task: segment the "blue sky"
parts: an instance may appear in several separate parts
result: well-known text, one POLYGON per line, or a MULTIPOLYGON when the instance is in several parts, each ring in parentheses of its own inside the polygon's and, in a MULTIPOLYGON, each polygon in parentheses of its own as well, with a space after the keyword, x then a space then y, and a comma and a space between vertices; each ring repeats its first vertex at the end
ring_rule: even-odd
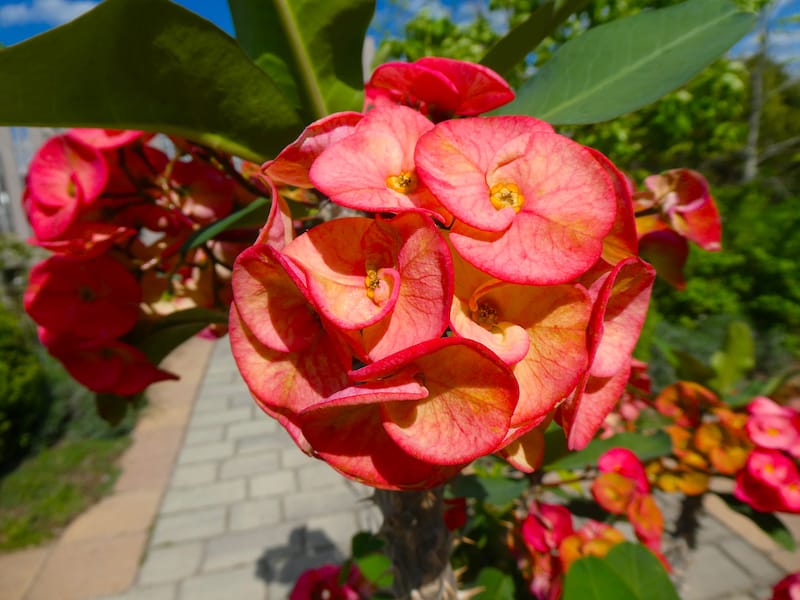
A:
MULTIPOLYGON (((97 0, 0 0, 0 44, 12 45, 72 19, 97 4, 97 0)), ((405 9, 394 13, 392 20, 402 20, 425 8, 435 14, 447 14, 457 22, 471 20, 478 11, 484 11, 489 0, 404 0, 405 9)), ((794 59, 792 71, 796 73, 800 70, 800 22, 784 26, 770 36, 770 52, 779 60, 794 59)), ((178 3, 212 21, 228 33, 233 35, 233 27, 226 0, 178 0, 178 3)), ((776 22, 783 17, 800 15, 800 0, 777 0, 772 21, 776 22)), ((742 54, 749 53, 755 46, 755 36, 750 36, 737 45, 736 52, 742 54)), ((384 11, 389 0, 378 0, 378 12, 384 11)), ((494 25, 499 30, 503 30, 502 14, 498 14, 499 20, 494 25)), ((400 23, 394 22, 398 30, 400 23)), ((387 24, 384 18, 381 23, 387 24)))

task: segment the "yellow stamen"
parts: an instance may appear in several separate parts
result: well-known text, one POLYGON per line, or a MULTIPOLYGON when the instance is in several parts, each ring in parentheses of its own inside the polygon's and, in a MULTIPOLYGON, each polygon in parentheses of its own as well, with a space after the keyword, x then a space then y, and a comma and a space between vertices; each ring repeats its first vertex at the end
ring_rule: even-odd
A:
POLYGON ((387 187, 397 192, 408 195, 414 192, 417 188, 417 178, 415 174, 416 173, 404 171, 397 175, 391 175, 386 178, 386 183, 387 187))
POLYGON ((490 190, 490 200, 493 206, 498 210, 508 207, 513 208, 515 212, 519 212, 524 202, 524 197, 521 193, 517 185, 513 183, 497 183, 490 190))
POLYGON ((370 299, 374 299, 375 294, 375 290, 380 286, 380 280, 377 271, 373 269, 367 269, 367 275, 365 278, 365 286, 367 289, 367 295, 370 299))
POLYGON ((488 329, 490 329, 498 324, 498 318, 497 309, 491 303, 483 302, 478 305, 477 310, 473 311, 473 319, 480 325, 488 329))

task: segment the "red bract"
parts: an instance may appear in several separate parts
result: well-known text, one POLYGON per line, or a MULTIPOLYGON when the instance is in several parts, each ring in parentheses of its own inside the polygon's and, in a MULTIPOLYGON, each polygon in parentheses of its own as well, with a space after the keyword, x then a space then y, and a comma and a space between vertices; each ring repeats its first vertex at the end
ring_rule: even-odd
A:
POLYGON ((612 448, 604 453, 598 460, 597 467, 603 473, 617 473, 629 479, 635 483, 636 489, 639 493, 649 493, 649 486, 644 467, 638 457, 631 451, 625 448, 612 448))
POLYGON ((72 128, 67 133, 68 137, 85 145, 89 146, 102 150, 114 149, 127 144, 142 137, 144 133, 140 131, 128 130, 103 129, 81 128, 72 128))
POLYGON ((547 552, 558 549, 562 540, 573 534, 572 515, 566 506, 536 502, 532 505, 527 516, 522 524, 521 533, 524 542, 531 552, 547 552))
POLYGON ((336 203, 349 208, 371 212, 387 212, 424 211, 444 221, 448 221, 448 214, 436 200, 418 177, 414 160, 415 147, 420 136, 433 127, 431 122, 414 110, 400 106, 387 106, 370 111, 355 127, 353 132, 339 141, 328 146, 313 163, 309 176, 315 187, 336 203))
POLYGON ((424 114, 438 120, 456 115, 473 116, 495 109, 513 100, 514 94, 508 85, 497 73, 482 65, 439 57, 424 57, 412 63, 392 62, 378 66, 365 86, 367 107, 374 105, 380 106, 386 102, 405 104, 417 108, 424 114))
POLYGON ((317 568, 304 571, 298 579, 289 596, 289 600, 357 600, 369 598, 374 590, 372 586, 365 580, 356 566, 351 564, 347 573, 347 579, 343 581, 342 566, 328 564, 317 568))
POLYGON ((40 325, 59 333, 70 333, 85 339, 96 340, 111 340, 129 331, 137 321, 141 291, 137 281, 124 267, 114 260, 104 256, 79 261, 53 256, 35 265, 30 274, 29 283, 24 296, 25 311, 40 325))
POLYGON ((744 469, 737 474, 734 495, 757 510, 764 512, 800 512, 800 474, 794 462, 779 451, 768 449, 755 449, 750 454, 744 469))
POLYGON ((178 191, 177 203, 182 213, 194 222, 204 225, 212 223, 228 215, 232 211, 234 186, 233 181, 211 166, 197 161, 185 162, 178 162, 174 164, 171 173, 172 187, 178 191))
POLYGON ((482 271, 507 282, 543 285, 564 283, 580 275, 592 266, 600 256, 604 238, 615 220, 617 208, 614 188, 606 171, 587 149, 554 132, 548 124, 529 117, 491 117, 453 120, 440 123, 418 141, 415 158, 418 174, 439 201, 457 219, 450 233, 450 242, 464 258, 482 271))
POLYGON ((68 335, 49 334, 45 332, 40 332, 43 343, 51 354, 61 362, 74 379, 96 393, 111 393, 121 395, 131 395, 139 393, 153 383, 179 378, 173 374, 162 370, 153 365, 144 353, 134 347, 119 341, 107 341, 103 342, 87 341, 68 335))
POLYGON ((770 600, 796 600, 800 599, 800 572, 795 572, 786 576, 777 583, 773 588, 772 596, 770 600))

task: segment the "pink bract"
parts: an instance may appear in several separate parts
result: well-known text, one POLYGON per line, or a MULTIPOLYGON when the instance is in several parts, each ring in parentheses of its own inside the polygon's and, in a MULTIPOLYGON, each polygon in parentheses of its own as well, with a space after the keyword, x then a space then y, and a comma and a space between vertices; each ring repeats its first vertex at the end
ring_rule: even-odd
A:
POLYGON ((587 149, 553 132, 548 124, 529 117, 487 117, 444 121, 420 138, 415 157, 418 175, 439 201, 457 219, 450 235, 450 242, 464 258, 481 270, 507 282, 544 285, 563 283, 576 277, 591 267, 601 255, 604 237, 609 233, 616 216, 617 206, 614 187, 606 171, 587 149))
POLYGON ((423 341, 440 337, 447 327, 448 303, 452 296, 453 276, 449 249, 434 224, 428 217, 417 213, 407 213, 388 220, 356 217, 329 221, 311 229, 286 247, 285 252, 304 272, 310 297, 318 311, 328 320, 349 337, 359 355, 373 361, 423 341))
POLYGON ((518 395, 517 385, 510 370, 485 348, 473 342, 456 338, 440 338, 425 342, 370 364, 350 374, 353 385, 330 397, 323 403, 308 408, 299 415, 300 426, 306 438, 319 456, 345 475, 373 486, 391 489, 417 489, 429 487, 452 476, 466 464, 478 457, 497 450, 508 428, 518 395))
POLYGON ((599 470, 604 473, 611 472, 617 473, 635 482, 637 491, 646 495, 650 490, 644 467, 638 457, 631 451, 625 448, 612 448, 599 457, 597 465, 599 470))
POLYGON ((330 145, 349 136, 354 132, 356 124, 362 119, 363 114, 354 112, 340 112, 323 118, 309 125, 297 139, 283 150, 275 159, 266 163, 262 167, 263 173, 272 181, 303 188, 309 188, 314 187, 308 176, 311 166, 318 156, 330 145))
POLYGON ((562 505, 535 502, 532 506, 521 527, 521 533, 525 544, 531 551, 546 552, 557 549, 562 540, 573 533, 572 515, 568 508, 562 505))
POLYGON ((387 106, 372 110, 357 125, 351 134, 326 148, 312 164, 309 176, 315 187, 336 203, 349 208, 376 213, 384 212, 393 213, 412 211, 424 211, 445 222, 449 220, 449 215, 436 200, 418 177, 414 161, 414 150, 421 135, 434 126, 430 121, 412 109, 400 106, 387 106))
POLYGON ((85 145, 101 150, 105 150, 114 149, 132 142, 143 137, 144 132, 131 130, 99 129, 95 128, 72 128, 67 133, 68 137, 85 145))

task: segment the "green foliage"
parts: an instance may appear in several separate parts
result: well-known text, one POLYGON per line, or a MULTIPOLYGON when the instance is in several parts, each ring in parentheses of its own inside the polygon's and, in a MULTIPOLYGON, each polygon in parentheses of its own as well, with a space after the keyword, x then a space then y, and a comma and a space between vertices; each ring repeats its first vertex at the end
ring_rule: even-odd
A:
POLYGON ((54 537, 76 516, 82 512, 112 488, 118 472, 113 463, 128 444, 129 438, 73 440, 44 451, 24 462, 13 472, 0 481, 0 549, 9 550, 41 543, 54 537))
POLYGON ((564 593, 563 600, 581 600, 614 598, 616 600, 678 600, 678 596, 663 565, 647 548, 639 544, 627 542, 614 546, 604 558, 590 556, 579 559, 573 563, 565 578, 564 593))
POLYGON ((34 444, 51 405, 52 400, 44 371, 28 338, 14 315, 0 307, 0 470, 7 468, 25 454, 34 444))
POLYGON ((652 434, 647 434, 627 432, 617 434, 609 438, 603 439, 596 439, 589 443, 583 450, 569 453, 554 460, 546 462, 543 467, 545 470, 578 469, 596 465, 599 457, 605 452, 612 448, 621 447, 631 450, 640 460, 645 461, 670 454, 672 450, 672 443, 670 438, 663 430, 652 434))
POLYGON ((480 571, 477 579, 472 589, 481 590, 475 595, 469 597, 479 600, 512 600, 516 597, 514 580, 512 577, 493 567, 486 567, 480 571))
POLYGON ((360 110, 363 104, 363 78, 361 64, 361 54, 364 37, 375 8, 375 0, 265 0, 229 0, 238 41, 248 54, 280 87, 281 91, 293 100, 293 106, 307 123, 337 111, 360 110))
POLYGON ((690 0, 674 7, 640 13, 590 30, 563 45, 520 89, 516 100, 500 109, 501 114, 531 114, 556 124, 590 123, 607 120, 642 107, 686 82, 725 51, 755 24, 755 15, 741 12, 727 0, 690 0))
POLYGON ((166 0, 107 0, 75 21, 0 52, 0 80, 15 92, 0 96, 0 123, 10 125, 82 126, 157 131, 177 135, 259 162, 276 153, 302 130, 304 122, 279 85, 258 68, 232 39, 209 22, 166 0))

